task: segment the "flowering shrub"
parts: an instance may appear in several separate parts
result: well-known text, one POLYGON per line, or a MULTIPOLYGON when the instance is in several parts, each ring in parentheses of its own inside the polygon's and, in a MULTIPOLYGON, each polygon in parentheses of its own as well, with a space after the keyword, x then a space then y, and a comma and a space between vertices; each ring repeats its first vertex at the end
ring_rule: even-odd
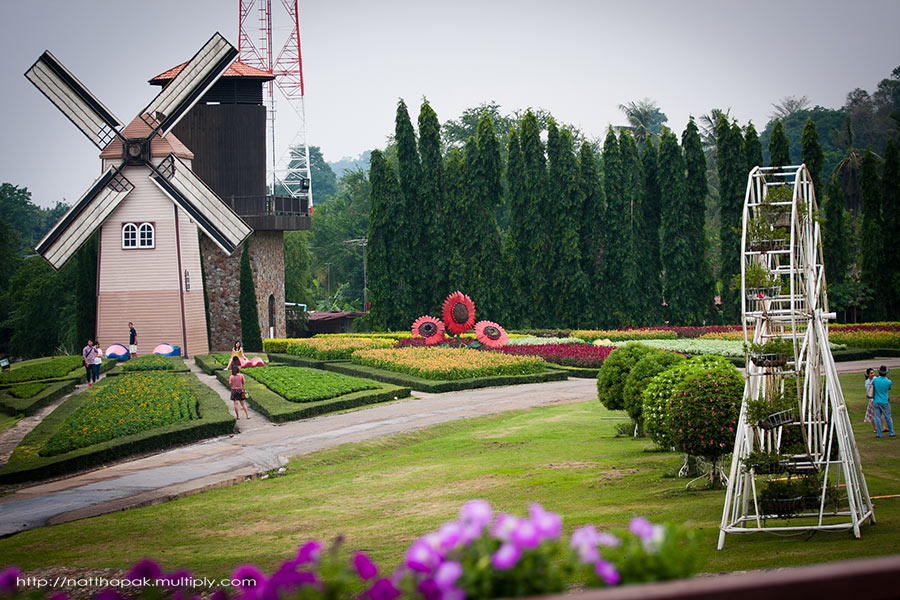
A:
POLYGON ((583 344, 586 342, 582 339, 577 337, 546 337, 524 336, 517 338, 512 338, 507 341, 507 346, 522 345, 564 344, 583 344))
MULTIPOLYGON (((712 355, 735 358, 743 358, 745 354, 743 342, 739 340, 705 339, 649 339, 638 341, 642 345, 655 348, 692 355, 712 355)), ((847 347, 842 344, 837 344, 832 342, 830 346, 832 350, 839 350, 847 347)))
POLYGON ((631 341, 645 339, 677 339, 677 333, 658 328, 641 328, 639 329, 605 330, 576 330, 571 332, 571 336, 580 338, 586 342, 590 343, 596 340, 606 339, 614 342, 623 341, 631 341))
POLYGON ((685 360, 681 355, 656 349, 653 350, 642 357, 630 371, 625 381, 623 389, 623 403, 626 411, 637 426, 639 431, 643 432, 644 427, 643 410, 643 395, 645 387, 656 375, 685 360))
POLYGON ((887 330, 865 329, 857 327, 844 327, 846 328, 836 329, 831 328, 829 332, 829 339, 832 344, 837 343, 859 348, 900 348, 900 330, 887 330))
POLYGON ((355 363, 404 373, 428 379, 451 380, 500 375, 515 375, 541 373, 546 363, 540 357, 522 356, 509 356, 492 352, 482 352, 457 349, 434 347, 424 348, 408 347, 400 348, 361 350, 353 353, 351 360, 355 363))
MULTIPOLYGON (((608 410, 620 410, 624 409, 623 392, 625 382, 631 370, 641 358, 651 351, 649 347, 635 343, 631 343, 613 351, 603 363, 597 377, 598 399, 608 410)), ((608 346, 596 346, 600 348, 608 348, 608 346)))
MULTIPOLYGON (((737 331, 732 331, 710 332, 701 335, 696 339, 705 340, 732 340, 743 341, 743 332, 739 330, 737 331)), ((748 337, 752 338, 753 334, 753 330, 748 328, 748 337)))
POLYGON ((172 370, 176 367, 172 362, 165 357, 160 355, 153 354, 143 356, 130 360, 122 365, 122 370, 127 372, 146 371, 153 371, 172 370))
POLYGON ((175 423, 199 418, 197 398, 184 379, 170 373, 158 372, 138 372, 104 379, 94 387, 81 393, 88 395, 88 399, 75 410, 51 438, 40 452, 40 456, 53 456, 120 437, 175 423))
MULTIPOLYGON (((363 552, 346 553, 343 538, 338 536, 328 549, 318 541, 309 541, 269 576, 253 565, 238 565, 230 577, 237 585, 236 595, 246 600, 264 600, 281 598, 391 600, 401 597, 413 600, 473 600, 529 596, 564 591, 576 578, 595 588, 689 577, 694 571, 693 537, 673 525, 654 525, 642 516, 631 520, 627 531, 601 532, 590 524, 577 529, 567 541, 562 535, 562 518, 534 503, 524 518, 505 513, 496 514, 485 500, 471 500, 462 507, 457 520, 445 523, 437 530, 418 538, 406 551, 402 565, 391 571, 381 569, 363 552)), ((192 578, 184 569, 167 574, 154 562, 145 558, 130 569, 125 578, 147 599, 190 598, 192 578), (141 588, 140 581, 151 584, 141 588)), ((27 591, 16 589, 21 570, 11 566, 0 573, 0 594, 14 598, 24 597, 27 591)), ((97 593, 97 598, 121 598, 112 588, 97 593)), ((227 600, 228 592, 218 588, 210 597, 216 600, 227 600)), ((64 594, 54 594, 54 600, 67 600, 64 594)), ((40 598, 43 592, 31 592, 29 596, 40 598)))
POLYGON ((244 374, 258 381, 279 395, 292 402, 312 402, 322 400, 357 391, 379 388, 379 386, 370 381, 340 374, 298 367, 273 367, 261 367, 245 370, 244 374))
POLYGON ((567 343, 565 344, 548 344, 514 345, 509 344, 497 350, 506 354, 538 356, 549 362, 561 365, 592 368, 599 368, 614 349, 614 346, 600 347, 582 343, 567 343))
POLYGON ((349 337, 313 337, 315 338, 295 339, 287 346, 287 353, 294 355, 321 360, 331 360, 348 359, 355 351, 363 349, 386 348, 393 346, 394 342, 388 339, 349 337))
POLYGON ((900 332, 900 322, 894 321, 890 321, 888 322, 872 322, 853 324, 842 324, 834 323, 829 325, 829 329, 833 329, 859 331, 895 331, 900 332))

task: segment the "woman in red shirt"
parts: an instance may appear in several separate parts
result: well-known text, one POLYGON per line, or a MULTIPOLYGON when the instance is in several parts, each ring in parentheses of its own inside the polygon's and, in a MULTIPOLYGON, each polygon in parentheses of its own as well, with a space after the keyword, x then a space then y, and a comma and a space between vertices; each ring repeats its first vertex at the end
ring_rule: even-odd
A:
POLYGON ((250 418, 244 397, 244 388, 245 379, 244 375, 240 373, 240 367, 235 363, 232 367, 232 374, 229 378, 231 393, 231 400, 233 401, 236 418, 239 420, 239 403, 242 405, 247 419, 250 418))

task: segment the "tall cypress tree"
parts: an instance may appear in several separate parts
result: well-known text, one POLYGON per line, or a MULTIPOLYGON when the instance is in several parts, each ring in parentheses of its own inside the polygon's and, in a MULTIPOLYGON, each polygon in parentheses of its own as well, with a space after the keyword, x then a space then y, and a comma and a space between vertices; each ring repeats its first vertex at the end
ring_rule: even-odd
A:
POLYGON ((406 235, 394 220, 401 217, 400 193, 396 175, 380 150, 373 150, 370 159, 370 211, 367 249, 368 280, 371 324, 377 330, 404 329, 408 324, 404 320, 409 299, 405 274, 395 262, 402 262, 407 258, 397 252, 395 235, 406 235))
POLYGON ((584 321, 587 327, 598 327, 603 325, 606 319, 603 313, 601 290, 604 271, 604 252, 603 247, 605 224, 605 200, 598 170, 597 158, 590 144, 584 141, 581 146, 579 156, 579 185, 584 199, 583 204, 581 234, 582 268, 587 281, 588 291, 588 301, 585 308, 584 321))
POLYGON ((826 277, 829 284, 840 284, 844 282, 849 264, 846 218, 844 204, 844 196, 837 176, 834 172, 829 179, 827 192, 825 197, 824 214, 825 219, 822 227, 823 249, 823 255, 826 277))
POLYGON ((547 288, 547 273, 544 263, 544 258, 549 242, 549 236, 541 225, 543 215, 548 209, 544 206, 547 195, 547 181, 546 162, 543 145, 540 139, 540 128, 537 117, 529 110, 522 119, 520 140, 522 153, 522 191, 524 198, 524 211, 523 218, 527 223, 530 235, 524 240, 528 245, 523 266, 528 276, 529 288, 523 289, 522 293, 531 297, 532 305, 528 309, 531 325, 544 327, 552 325, 544 312, 539 309, 544 303, 547 294, 552 291, 547 288))
POLYGON ((604 193, 606 198, 606 217, 604 240, 604 252, 605 271, 603 279, 602 295, 604 302, 602 309, 607 316, 609 325, 620 326, 626 322, 626 316, 623 310, 622 295, 624 284, 624 264, 623 255, 625 251, 623 244, 626 238, 623 225, 626 221, 623 166, 619 143, 614 132, 610 127, 605 140, 602 153, 604 193))
POLYGON ((821 188, 821 178, 824 162, 824 156, 823 151, 818 141, 817 128, 815 122, 808 117, 802 133, 801 141, 802 147, 802 158, 809 171, 813 189, 817 197, 824 191, 821 188))
POLYGON ((419 150, 421 161, 421 179, 419 189, 420 206, 423 230, 422 244, 419 248, 423 265, 432 267, 428 270, 428 277, 421 280, 420 284, 432 292, 426 299, 429 307, 437 306, 448 292, 446 279, 447 267, 445 258, 442 215, 443 217, 444 189, 443 158, 441 154, 440 125, 436 113, 425 99, 421 106, 418 119, 419 133, 419 150))
POLYGON ((667 322, 677 325, 698 325, 697 319, 690 309, 693 303, 691 291, 693 274, 691 245, 695 242, 687 236, 690 209, 687 204, 686 168, 683 156, 676 136, 667 128, 663 128, 659 151, 659 177, 661 197, 661 260, 664 271, 664 297, 667 305, 664 311, 667 322))
POLYGON ((619 145, 622 162, 623 184, 623 204, 625 211, 621 224, 623 234, 622 273, 623 287, 621 297, 625 325, 638 325, 644 323, 648 308, 647 303, 651 300, 646 295, 641 280, 641 266, 640 261, 642 250, 646 243, 646 233, 643 223, 643 170, 638 147, 630 131, 624 129, 620 136, 619 145))
MULTIPOLYGON (((706 259, 707 244, 705 230, 705 200, 707 193, 706 160, 697 126, 692 117, 682 135, 682 143, 686 168, 686 204, 688 211, 688 223, 689 229, 686 233, 695 241, 691 246, 692 255, 690 259, 694 276, 692 290, 692 301, 691 310, 698 320, 705 320, 711 313, 715 289, 712 271, 706 259)), ((740 141, 740 130, 735 126, 736 133, 731 133, 740 141)))
POLYGON ((76 253, 74 262, 77 273, 75 281, 75 327, 76 341, 82 344, 88 339, 94 339, 96 333, 97 291, 98 237, 95 233, 76 253))
POLYGON ((723 291, 722 308, 726 321, 733 323, 737 322, 740 316, 739 292, 732 290, 730 286, 734 275, 740 272, 741 250, 741 224, 743 207, 744 189, 748 174, 744 169, 757 152, 752 140, 759 140, 754 136, 750 136, 750 147, 749 154, 743 146, 743 140, 740 130, 723 115, 719 118, 716 128, 717 166, 720 188, 720 219, 721 223, 720 236, 720 269, 719 277, 723 291))
POLYGON ((770 166, 775 167, 781 167, 790 165, 791 161, 790 154, 789 141, 784 131, 783 125, 780 119, 776 119, 771 134, 768 147, 770 155, 770 166))
POLYGON ((587 293, 587 282, 581 267, 580 232, 580 219, 583 209, 583 197, 578 180, 578 173, 571 134, 565 130, 560 131, 552 118, 548 124, 548 136, 549 198, 553 205, 543 222, 549 233, 549 241, 546 268, 548 272, 548 289, 552 291, 546 297, 550 320, 556 327, 576 327, 583 317, 587 293))
POLYGON ((463 218, 470 202, 470 189, 463 151, 456 147, 451 147, 448 152, 444 169, 445 181, 445 190, 444 217, 445 229, 444 233, 447 273, 446 277, 448 294, 454 291, 467 289, 467 280, 466 265, 463 257, 466 252, 468 233, 464 230, 463 218))
MULTIPOLYGON (((895 141, 891 138, 885 147, 882 181, 882 207, 883 223, 882 234, 884 240, 897 240, 900 233, 900 155, 895 141)), ((900 251, 897 244, 889 242, 885 244, 884 264, 886 271, 887 300, 885 308, 889 317, 893 318, 900 314, 900 251)))
POLYGON ((643 226, 645 233, 640 262, 641 284, 645 290, 647 311, 644 323, 649 325, 658 324, 661 319, 662 288, 659 238, 661 202, 658 175, 658 153, 653 139, 644 144, 642 158, 644 181, 644 196, 642 204, 643 214, 643 226))
POLYGON ((404 310, 403 315, 404 329, 411 324, 414 319, 432 309, 428 301, 436 292, 430 284, 428 275, 432 267, 427 262, 427 252, 422 251, 428 244, 428 218, 424 215, 419 196, 419 190, 421 179, 421 166, 417 149, 416 135, 411 123, 405 102, 401 99, 398 104, 395 122, 395 138, 397 150, 400 198, 403 211, 398 211, 398 221, 395 225, 401 230, 405 232, 405 236, 397 236, 392 249, 407 259, 397 266, 397 274, 408 284, 409 302, 401 306, 404 310))
POLYGON ((518 131, 513 127, 509 133, 508 143, 507 184, 509 202, 510 220, 504 248, 504 262, 506 269, 506 289, 517 291, 505 296, 505 322, 512 327, 525 327, 532 321, 528 317, 529 298, 527 293, 530 283, 527 270, 528 248, 532 224, 527 217, 528 206, 524 185, 523 163, 518 131))
POLYGON ((758 134, 752 122, 747 125, 744 136, 743 147, 744 162, 743 177, 745 182, 751 170, 755 167, 760 167, 764 166, 764 162, 761 144, 759 140, 758 134))
POLYGON ((244 244, 240 261, 239 276, 240 280, 239 305, 239 315, 241 322, 241 331, 242 345, 247 351, 262 352, 262 340, 259 322, 256 294, 249 254, 249 248, 253 238, 249 238, 244 244))
POLYGON ((868 149, 863 156, 860 168, 860 199, 862 218, 861 245, 861 266, 860 273, 862 282, 868 287, 873 299, 866 313, 868 320, 877 321, 886 318, 887 295, 889 292, 884 261, 886 247, 883 232, 883 216, 881 186, 878 174, 878 158, 868 149))

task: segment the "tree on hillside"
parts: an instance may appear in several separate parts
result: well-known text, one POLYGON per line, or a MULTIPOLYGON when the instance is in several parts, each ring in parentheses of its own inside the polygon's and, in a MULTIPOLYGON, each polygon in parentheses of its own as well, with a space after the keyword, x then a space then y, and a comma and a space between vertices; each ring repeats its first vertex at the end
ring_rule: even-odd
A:
POLYGON ((510 130, 514 127, 516 119, 512 116, 503 114, 500 109, 500 105, 495 102, 484 102, 477 106, 465 109, 458 119, 446 121, 442 127, 443 139, 448 146, 461 146, 471 137, 476 137, 478 126, 483 115, 487 114, 491 119, 494 125, 495 133, 501 140, 506 138, 510 130))
POLYGON ((619 143, 614 131, 610 128, 605 139, 602 153, 604 194, 607 201, 606 222, 604 237, 604 255, 605 269, 602 294, 604 301, 604 310, 612 326, 619 326, 625 323, 627 315, 623 311, 624 304, 623 300, 624 288, 626 287, 624 270, 627 257, 631 249, 631 241, 623 226, 631 220, 627 210, 624 186, 625 180, 619 143))
POLYGON ((753 168, 759 166, 764 166, 762 147, 756 130, 752 122, 747 125, 744 133, 743 148, 744 162, 743 175, 745 180, 753 168))
POLYGON ((421 244, 417 251, 422 254, 421 264, 430 266, 427 289, 432 293, 424 298, 427 306, 436 306, 451 290, 447 290, 446 267, 443 233, 445 228, 443 220, 444 186, 443 159, 441 152, 440 125, 436 113, 425 99, 421 106, 418 120, 419 132, 419 151, 421 159, 421 179, 419 189, 419 202, 422 230, 421 244))
MULTIPOLYGON (((604 272, 604 250, 603 246, 606 217, 605 212, 605 200, 598 170, 598 160, 590 144, 584 141, 580 149, 578 162, 579 176, 578 182, 584 199, 582 215, 581 234, 582 268, 588 287, 588 294, 584 317, 585 322, 597 327, 604 319, 602 312, 602 298, 598 292, 602 289, 602 279, 604 272)), ((651 143, 646 147, 652 147, 651 143)))
POLYGON ((710 112, 700 116, 698 120, 702 142, 705 153, 714 155, 716 150, 717 128, 720 117, 724 116, 729 123, 731 120, 730 108, 724 110, 717 108, 713 108, 710 112))
POLYGON ((660 246, 659 239, 661 202, 658 175, 658 155, 655 143, 646 143, 643 148, 642 161, 644 179, 643 184, 644 195, 642 200, 643 222, 643 236, 639 261, 640 267, 640 280, 646 300, 645 324, 658 324, 660 320, 660 311, 662 299, 661 279, 660 246))
POLYGON ((528 313, 530 295, 523 291, 529 289, 530 284, 529 275, 527 271, 529 246, 533 228, 536 223, 535 217, 528 212, 535 208, 527 203, 527 196, 524 187, 523 159, 517 130, 513 128, 509 132, 508 143, 507 184, 510 221, 503 251, 506 270, 506 289, 518 290, 518 293, 507 295, 505 303, 506 307, 506 321, 514 327, 523 327, 531 323, 528 313))
POLYGON ((813 188, 817 196, 823 192, 821 188, 821 179, 824 160, 823 152, 818 140, 818 135, 817 128, 814 121, 807 119, 802 138, 802 160, 809 170, 813 188))
POLYGON ((447 153, 444 169, 445 197, 443 221, 445 225, 445 230, 443 235, 447 269, 447 292, 467 289, 467 265, 463 256, 468 244, 468 233, 464 227, 463 217, 468 209, 471 191, 465 158, 460 148, 451 147, 447 153))
POLYGON ((900 251, 895 241, 900 233, 900 154, 895 140, 889 140, 886 146, 883 165, 881 198, 882 204, 883 225, 882 230, 884 239, 890 240, 885 246, 884 266, 888 271, 886 285, 888 287, 886 307, 887 315, 893 318, 900 314, 900 251))
POLYGON ((774 110, 769 119, 784 119, 800 111, 807 109, 810 103, 807 96, 786 96, 777 103, 772 104, 774 110))
POLYGON ((884 216, 882 204, 881 182, 878 176, 878 157, 868 149, 863 156, 860 168, 860 199, 862 219, 861 238, 861 257, 860 274, 861 280, 871 291, 873 299, 866 314, 868 320, 875 321, 887 319, 886 309, 890 288, 886 272, 895 270, 896 265, 885 265, 885 252, 890 241, 884 238, 884 216))
MULTIPOLYGON (((698 319, 704 319, 709 315, 712 308, 712 300, 715 293, 715 286, 712 272, 706 258, 707 245, 704 225, 705 209, 705 199, 707 194, 706 161, 698 128, 692 117, 682 135, 682 145, 686 170, 685 190, 686 194, 686 208, 688 212, 688 231, 684 232, 693 240, 690 248, 693 278, 691 309, 698 319)), ((736 136, 740 140, 740 131, 735 124, 736 136)))
POLYGON ((740 272, 741 250, 741 232, 744 191, 747 175, 744 169, 747 163, 741 130, 722 116, 717 124, 717 168, 720 184, 721 220, 720 241, 720 269, 719 278, 722 290, 722 309, 727 322, 737 322, 740 316, 740 303, 739 294, 731 288, 732 277, 740 272))
POLYGON ((395 122, 395 139, 397 146, 398 168, 401 210, 395 213, 399 219, 393 225, 405 234, 397 237, 392 249, 405 258, 395 271, 408 285, 409 300, 405 307, 401 321, 405 327, 411 324, 414 319, 432 309, 427 302, 435 293, 427 276, 431 268, 420 250, 428 244, 427 235, 429 228, 430 215, 424 215, 420 202, 421 165, 418 153, 416 136, 404 101, 399 100, 395 122))
POLYGON ((782 123, 780 119, 776 119, 770 136, 768 148, 770 156, 770 166, 777 167, 787 166, 791 164, 789 141, 785 135, 782 123))
POLYGON ((624 251, 620 254, 622 261, 622 282, 624 287, 621 291, 622 311, 626 318, 625 323, 632 325, 643 324, 647 315, 649 298, 645 295, 641 280, 641 269, 640 260, 643 247, 646 243, 647 232, 644 227, 642 202, 643 198, 643 170, 638 147, 635 140, 627 129, 620 133, 619 144, 622 164, 623 182, 623 205, 625 209, 621 226, 623 237, 621 244, 624 251))
MULTIPOLYGON (((309 246, 309 231, 284 231, 284 251, 285 273, 284 279, 285 285, 285 298, 286 302, 305 304, 309 306, 315 306, 315 300, 312 290, 312 279, 310 266, 312 258, 309 246)), ((314 215, 315 219, 319 217, 319 210, 314 215)))
POLYGON ((617 106, 625 114, 628 121, 628 126, 638 144, 643 145, 648 139, 658 138, 662 127, 668 120, 666 115, 660 110, 655 101, 646 98, 641 100, 633 101, 617 106))
POLYGON ((240 281, 239 294, 239 316, 241 323, 241 338, 243 347, 247 350, 258 352, 262 351, 262 339, 258 314, 257 299, 249 254, 249 248, 252 243, 252 236, 244 242, 241 256, 239 274, 240 281))
POLYGON ((823 255, 826 276, 829 286, 842 284, 845 280, 849 264, 849 247, 843 193, 836 174, 832 174, 829 180, 824 202, 824 221, 822 225, 823 255))
POLYGON ((410 285, 406 278, 406 271, 400 268, 400 263, 405 262, 407 257, 398 252, 399 245, 396 238, 406 235, 402 220, 403 207, 400 198, 399 184, 393 169, 385 159, 381 151, 376 150, 371 153, 369 177, 371 188, 367 252, 370 307, 370 319, 373 327, 378 330, 403 329, 412 324, 406 322, 409 313, 410 285))
POLYGON ((528 225, 532 235, 525 239, 528 249, 525 254, 524 268, 528 275, 530 286, 521 291, 532 299, 532 305, 528 308, 532 326, 552 326, 546 315, 535 308, 541 306, 547 292, 547 273, 544 267, 544 255, 549 244, 549 235, 541 226, 543 216, 547 210, 547 175, 544 148, 540 138, 539 122, 535 114, 529 111, 521 121, 520 140, 522 155, 522 191, 526 208, 524 212, 525 219, 530 221, 528 225))

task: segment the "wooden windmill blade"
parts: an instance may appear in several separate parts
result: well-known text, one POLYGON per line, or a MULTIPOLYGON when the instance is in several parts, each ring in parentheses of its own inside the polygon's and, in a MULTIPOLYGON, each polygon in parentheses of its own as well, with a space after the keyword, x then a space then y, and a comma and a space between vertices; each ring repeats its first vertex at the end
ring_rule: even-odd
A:
POLYGON ((162 136, 167 135, 178 122, 202 97, 238 56, 238 52, 218 31, 181 70, 178 74, 141 113, 143 120, 162 136))
POLYGON ((150 174, 150 179, 196 222, 199 228, 227 254, 231 254, 252 232, 251 228, 208 186, 182 161, 172 153, 150 174))
POLYGON ((90 237, 102 224, 105 220, 134 188, 133 184, 124 177, 120 166, 107 169, 42 239, 36 247, 36 251, 45 258, 52 267, 58 271, 68 260, 90 237))
POLYGON ((101 150, 115 137, 123 124, 67 69, 49 52, 49 51, 45 51, 24 75, 101 150))

